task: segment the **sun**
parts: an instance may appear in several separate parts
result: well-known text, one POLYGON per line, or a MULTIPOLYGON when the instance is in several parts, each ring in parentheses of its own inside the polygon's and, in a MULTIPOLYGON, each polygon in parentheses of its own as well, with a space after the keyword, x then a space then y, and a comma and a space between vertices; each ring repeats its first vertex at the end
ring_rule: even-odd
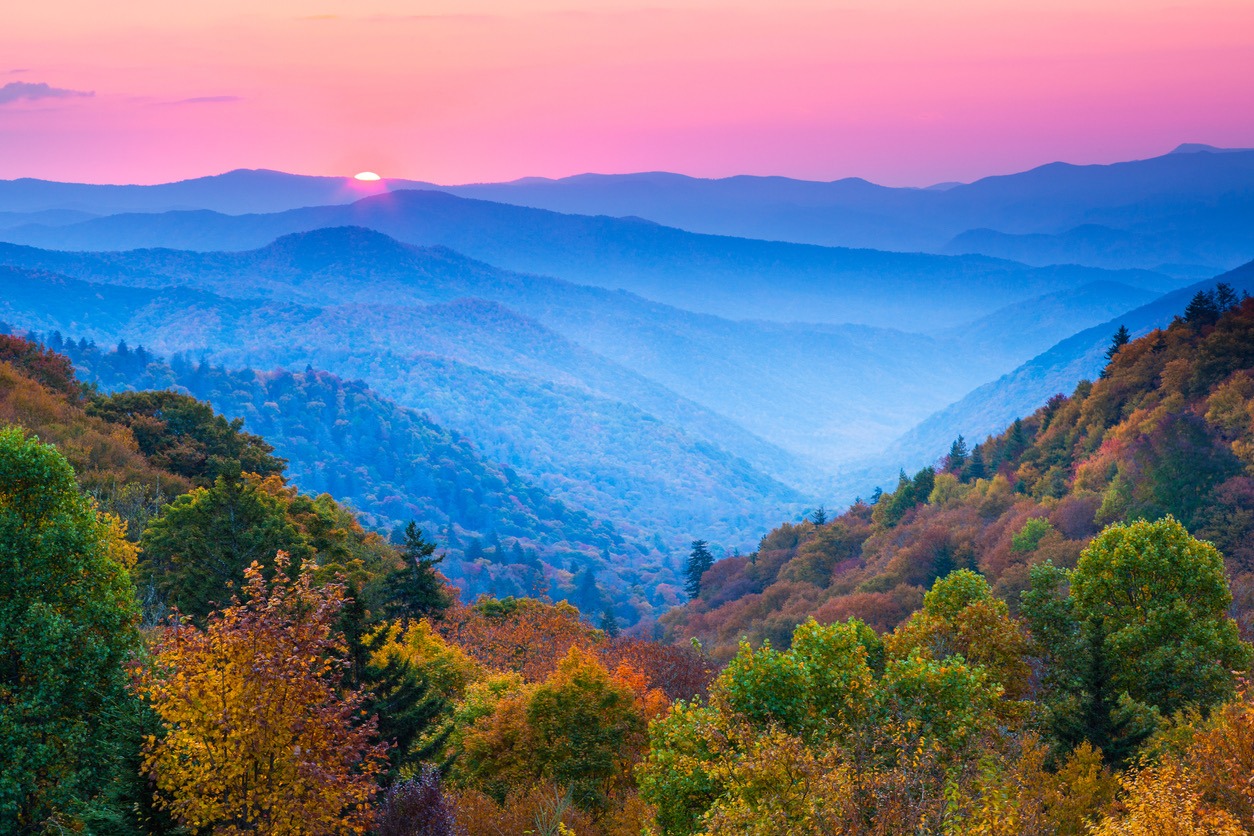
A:
POLYGON ((369 171, 363 171, 355 175, 354 179, 361 181, 378 181, 382 179, 379 174, 369 171))

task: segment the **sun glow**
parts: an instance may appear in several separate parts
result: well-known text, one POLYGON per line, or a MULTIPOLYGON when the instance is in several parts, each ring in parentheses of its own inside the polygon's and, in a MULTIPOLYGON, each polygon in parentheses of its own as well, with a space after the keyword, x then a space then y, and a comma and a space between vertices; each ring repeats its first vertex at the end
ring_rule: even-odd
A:
POLYGON ((354 179, 361 181, 378 181, 382 179, 377 173, 366 171, 355 174, 354 179))

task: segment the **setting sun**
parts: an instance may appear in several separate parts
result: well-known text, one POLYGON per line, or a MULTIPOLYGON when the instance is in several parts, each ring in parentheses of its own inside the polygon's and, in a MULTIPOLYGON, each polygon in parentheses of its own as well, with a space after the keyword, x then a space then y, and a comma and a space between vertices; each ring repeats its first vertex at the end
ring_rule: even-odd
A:
POLYGON ((366 171, 355 174, 354 179, 361 181, 378 181, 382 179, 377 173, 366 171))

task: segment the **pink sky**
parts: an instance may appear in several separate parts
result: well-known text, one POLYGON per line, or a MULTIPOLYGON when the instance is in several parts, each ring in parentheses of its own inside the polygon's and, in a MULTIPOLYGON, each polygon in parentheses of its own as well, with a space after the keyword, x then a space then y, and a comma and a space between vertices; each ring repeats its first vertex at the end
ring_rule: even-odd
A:
POLYGON ((423 3, 394 0, 127 0, 17 0, 3 13, 0 46, 0 178, 30 177, 95 182, 159 182, 248 167, 330 175, 372 169, 384 175, 451 183, 580 173, 670 170, 701 176, 776 174, 815 179, 861 176, 890 185, 920 185, 1018 170, 1054 160, 1105 162, 1159 155, 1183 141, 1254 147, 1254 0, 1206 0, 1166 3, 1149 0, 886 0, 735 2, 708 0, 435 0, 423 3))

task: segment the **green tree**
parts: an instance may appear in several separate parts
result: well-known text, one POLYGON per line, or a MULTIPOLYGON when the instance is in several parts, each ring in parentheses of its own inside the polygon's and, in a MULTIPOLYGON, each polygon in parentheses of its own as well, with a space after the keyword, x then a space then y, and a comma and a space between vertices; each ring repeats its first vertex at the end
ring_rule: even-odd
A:
POLYGON ((973 448, 964 476, 964 481, 973 481, 984 478, 987 476, 982 446, 978 444, 973 448))
POLYGON ((1108 527, 1084 550, 1075 570, 1069 573, 1046 564, 1032 568, 1030 589, 1023 594, 1022 610, 1044 671, 1042 698, 1051 732, 1064 750, 1085 739, 1102 749, 1108 760, 1118 763, 1131 757, 1140 741, 1152 732, 1158 717, 1192 705, 1205 710, 1232 696, 1237 673, 1248 670, 1252 649, 1240 640, 1235 623, 1226 614, 1231 601, 1220 553, 1210 544, 1194 539, 1171 517, 1155 522, 1142 521, 1108 527))
POLYGON ((424 539, 423 531, 411 520, 406 526, 401 550, 404 566, 390 573, 386 578, 385 587, 388 603, 388 614, 390 618, 413 619, 427 617, 437 617, 451 605, 452 601, 443 579, 435 568, 444 560, 444 555, 433 556, 436 548, 435 544, 424 539))
POLYGON ((210 405, 189 396, 171 391, 119 392, 93 399, 87 406, 88 413, 130 428, 142 452, 157 466, 191 479, 197 484, 207 486, 218 476, 235 476, 242 472, 266 475, 282 473, 286 465, 285 460, 272 456, 273 448, 259 436, 242 431, 243 419, 230 421, 214 412, 210 405))
POLYGON ((0 622, 0 821, 17 832, 38 832, 59 826, 68 829, 100 812, 119 776, 118 766, 128 753, 120 751, 117 724, 130 711, 123 666, 138 644, 138 613, 129 573, 135 555, 117 519, 100 514, 78 490, 71 467, 53 447, 38 443, 16 428, 0 429, 0 622))
POLYGON ((1141 521, 1107 527, 1083 552, 1071 577, 1071 590, 1082 618, 1095 624, 1105 656, 1111 660, 1111 685, 1114 691, 1168 714, 1188 705, 1209 708, 1234 694, 1236 672, 1246 671, 1251 661, 1251 647, 1240 640, 1236 624, 1226 614, 1232 599, 1226 579, 1222 555, 1211 544, 1193 539, 1180 523, 1170 517, 1154 522, 1141 521))
POLYGON ((956 570, 936 581, 924 598, 923 607, 889 637, 887 642, 891 656, 901 659, 917 655, 923 658, 941 660, 956 657, 983 668, 992 683, 1000 687, 1008 698, 1017 699, 1027 696, 1031 671, 1028 664, 1028 641, 1019 623, 1010 616, 1007 604, 994 596, 985 578, 971 570, 956 570))
POLYGON ((166 604, 194 617, 203 618, 218 604, 229 602, 232 587, 238 587, 244 580, 244 570, 256 560, 270 573, 277 551, 287 551, 297 562, 313 554, 308 542, 288 517, 286 498, 263 489, 261 481, 253 477, 230 478, 219 476, 209 488, 199 488, 174 500, 161 515, 150 522, 140 542, 144 559, 140 569, 145 580, 151 582, 166 604))
POLYGON ((965 439, 962 435, 959 435, 952 444, 946 460, 946 470, 953 473, 961 473, 969 457, 969 453, 965 439))
POLYGON ((708 548, 708 543, 704 540, 694 540, 691 545, 691 549, 685 571, 685 590, 689 597, 694 599, 700 596, 702 575, 714 565, 714 559, 708 548))

